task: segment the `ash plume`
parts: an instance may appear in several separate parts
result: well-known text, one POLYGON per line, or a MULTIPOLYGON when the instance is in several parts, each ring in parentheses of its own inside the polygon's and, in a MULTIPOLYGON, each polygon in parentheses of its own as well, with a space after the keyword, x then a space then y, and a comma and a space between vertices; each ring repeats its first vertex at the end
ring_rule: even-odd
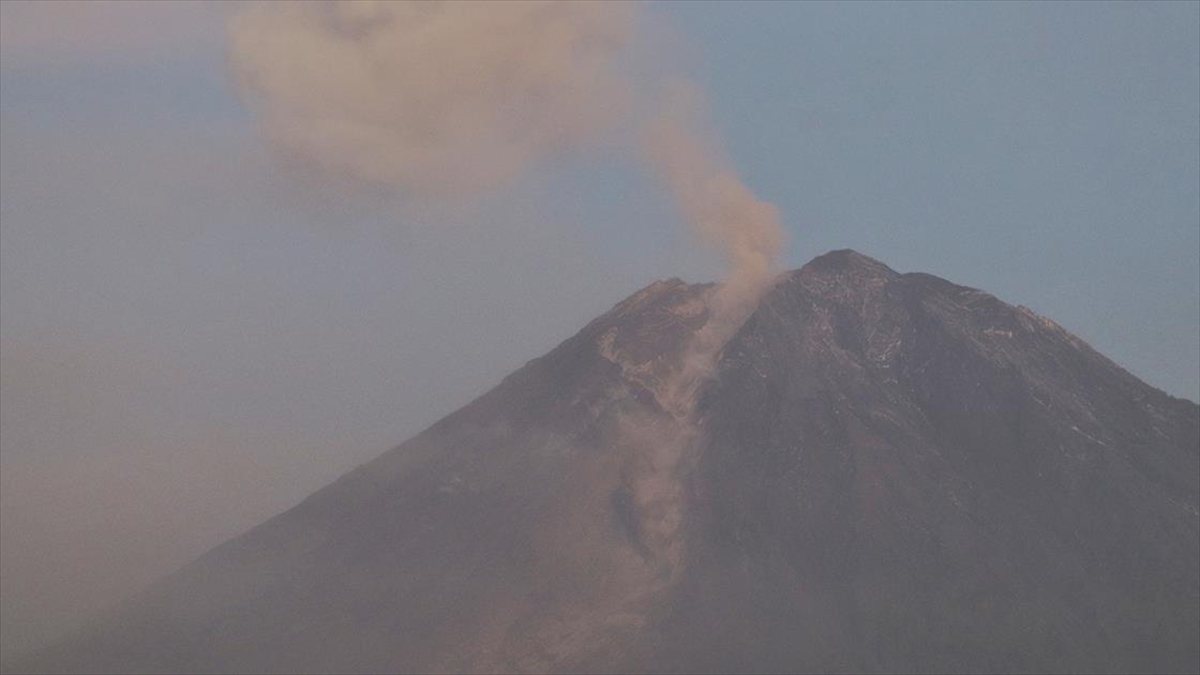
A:
POLYGON ((604 2, 355 2, 325 3, 263 3, 251 5, 230 19, 228 34, 232 67, 244 94, 259 113, 269 138, 290 156, 330 172, 395 191, 411 199, 453 199, 501 188, 538 162, 593 145, 625 111, 629 95, 626 83, 615 70, 615 57, 631 40, 633 5, 604 2))
POLYGON ((702 95, 694 85, 677 81, 667 90, 659 114, 648 123, 645 135, 648 159, 661 176, 688 223, 726 258, 727 274, 708 299, 709 320, 688 346, 680 369, 669 389, 668 409, 678 416, 689 414, 695 389, 708 375, 718 352, 747 318, 777 272, 777 256, 785 241, 776 206, 758 199, 742 181, 710 139, 716 136, 702 123, 702 95))
POLYGON ((502 189, 536 166, 551 159, 588 152, 610 144, 618 128, 639 128, 641 134, 623 144, 631 163, 646 162, 666 188, 688 226, 725 258, 726 276, 707 298, 709 320, 686 345, 679 365, 654 392, 671 419, 664 429, 626 420, 623 445, 634 448, 630 484, 656 568, 672 576, 682 559, 680 530, 684 495, 680 476, 686 453, 696 435, 693 414, 695 391, 710 374, 720 350, 742 324, 771 283, 784 237, 775 206, 757 199, 726 160, 704 119, 701 92, 684 79, 645 82, 628 67, 640 6, 621 2, 423 2, 265 3, 249 6, 229 21, 231 62, 246 98, 259 114, 266 134, 286 156, 335 175, 389 190, 409 200, 454 200, 502 189))

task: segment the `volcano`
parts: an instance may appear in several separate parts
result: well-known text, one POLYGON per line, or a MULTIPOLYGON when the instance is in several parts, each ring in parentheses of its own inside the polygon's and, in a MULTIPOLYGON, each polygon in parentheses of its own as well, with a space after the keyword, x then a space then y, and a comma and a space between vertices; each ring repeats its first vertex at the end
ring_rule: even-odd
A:
POLYGON ((835 251, 781 276, 721 352, 682 416, 663 397, 692 336, 704 325, 712 286, 661 280, 630 296, 549 353, 508 376, 498 386, 409 441, 340 478, 293 508, 198 558, 91 627, 19 664, 22 670, 108 672, 1197 672, 1200 662, 1200 407, 1147 385, 1047 318, 984 293, 922 273, 901 274, 854 251, 835 251))

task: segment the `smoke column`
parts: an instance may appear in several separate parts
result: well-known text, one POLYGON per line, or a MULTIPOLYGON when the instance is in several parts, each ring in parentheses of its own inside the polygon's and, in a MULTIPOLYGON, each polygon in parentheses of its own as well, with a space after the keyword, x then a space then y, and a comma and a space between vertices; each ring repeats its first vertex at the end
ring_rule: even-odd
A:
POLYGON ((718 352, 746 319, 775 275, 778 253, 785 242, 777 208, 756 198, 708 140, 716 135, 705 132, 700 117, 703 108, 700 91, 684 82, 675 82, 667 89, 658 115, 647 124, 646 145, 651 166, 659 172, 688 223, 726 258, 727 274, 708 300, 709 320, 695 336, 685 353, 683 364, 668 393, 669 409, 678 416, 690 413, 695 388, 708 376, 718 352))
POLYGON ((670 193, 687 224, 726 259, 727 275, 708 298, 708 321, 687 346, 680 366, 656 394, 672 419, 665 426, 631 420, 622 436, 640 454, 631 486, 658 566, 671 578, 681 562, 682 484, 680 462, 696 431, 692 420, 696 388, 709 376, 721 348, 746 319, 772 280, 783 236, 775 207, 756 198, 726 161, 703 121, 703 95, 684 80, 667 84, 641 81, 620 67, 634 36, 638 5, 617 2, 565 2, 532 0, 507 2, 416 2, 266 3, 249 6, 229 21, 230 59, 244 95, 259 114, 267 137, 290 159, 391 191, 409 200, 461 199, 503 188, 542 161, 592 150, 612 141, 612 132, 620 125, 642 129, 642 136, 626 146, 631 159, 648 164, 670 193))
MULTIPOLYGON (((620 2, 488 1, 384 2, 358 1, 331 3, 266 3, 250 5, 229 21, 230 61, 245 97, 258 112, 267 136, 290 158, 393 191, 412 200, 460 198, 501 188, 541 161, 588 150, 606 142, 615 125, 636 115, 633 80, 617 64, 634 37, 637 5, 620 2)), ((648 150, 644 157, 665 181, 687 222, 726 257, 730 272, 712 308, 718 317, 753 300, 769 279, 783 236, 774 207, 755 198, 706 139, 713 136, 701 128, 701 96, 693 86, 677 84, 664 88, 651 119, 643 122, 648 150)))

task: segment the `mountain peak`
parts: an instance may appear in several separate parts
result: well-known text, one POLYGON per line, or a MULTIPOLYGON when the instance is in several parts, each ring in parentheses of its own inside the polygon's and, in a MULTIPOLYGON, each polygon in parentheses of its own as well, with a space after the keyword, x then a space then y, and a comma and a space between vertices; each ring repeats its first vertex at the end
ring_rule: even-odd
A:
POLYGON ((898 274, 884 263, 851 249, 841 249, 831 251, 813 259, 797 271, 802 274, 834 275, 839 276, 848 274, 860 277, 895 278, 898 274))

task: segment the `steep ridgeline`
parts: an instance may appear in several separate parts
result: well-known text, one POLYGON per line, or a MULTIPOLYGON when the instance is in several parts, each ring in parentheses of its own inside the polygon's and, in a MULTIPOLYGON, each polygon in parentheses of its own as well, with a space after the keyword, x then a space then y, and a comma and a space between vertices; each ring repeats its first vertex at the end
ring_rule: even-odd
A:
POLYGON ((19 666, 30 670, 195 672, 430 671, 940 671, 1197 671, 1200 658, 1200 407, 1147 386, 1045 317, 929 275, 900 273, 852 251, 837 251, 782 276, 719 356, 714 375, 698 389, 696 406, 683 416, 662 398, 692 335, 705 322, 708 286, 656 281, 431 429, 323 489, 298 506, 204 556, 130 602, 120 613, 19 666))

